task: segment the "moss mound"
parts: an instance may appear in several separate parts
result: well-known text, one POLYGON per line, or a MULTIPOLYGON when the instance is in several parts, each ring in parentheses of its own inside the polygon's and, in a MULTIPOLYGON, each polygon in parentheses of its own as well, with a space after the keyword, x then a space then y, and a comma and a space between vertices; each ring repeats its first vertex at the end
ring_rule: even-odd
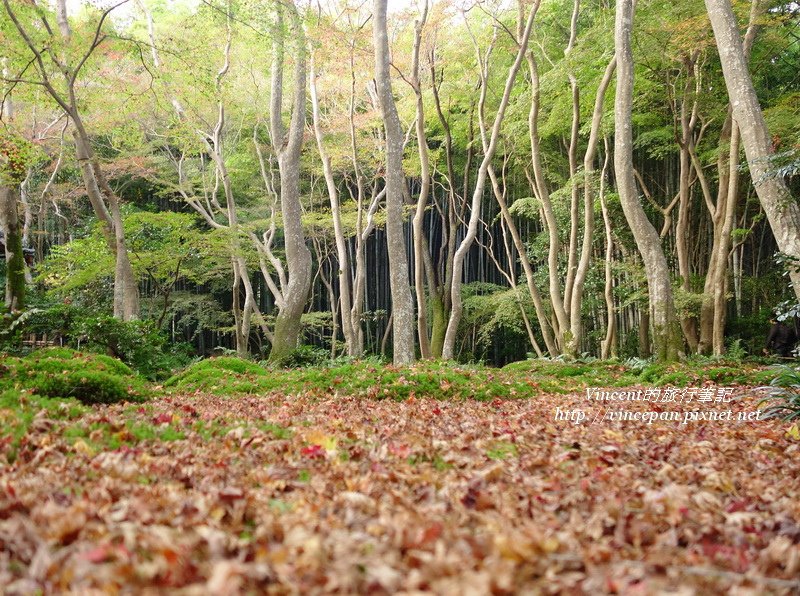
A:
POLYGON ((26 390, 36 395, 49 398, 73 398, 85 404, 104 403, 114 403, 122 401, 138 401, 147 396, 146 385, 129 367, 118 360, 104 355, 84 353, 64 348, 51 348, 37 351, 25 357, 0 357, 0 391, 11 390, 26 390))
POLYGON ((397 367, 367 360, 296 369, 280 369, 233 357, 219 357, 197 362, 168 380, 164 386, 179 393, 202 392, 220 395, 259 394, 273 393, 326 395, 337 394, 382 399, 407 399, 413 397, 431 397, 445 399, 468 398, 482 400, 497 398, 528 397, 549 393, 560 394, 584 391, 587 387, 674 386, 700 385, 708 381, 721 385, 759 385, 767 383, 771 377, 770 371, 756 365, 713 363, 686 363, 667 365, 642 363, 639 367, 615 362, 569 362, 534 360, 513 363, 501 369, 424 360, 408 367, 397 367))
POLYGON ((396 367, 368 361, 357 361, 323 367, 313 367, 298 369, 275 369, 237 358, 221 357, 204 360, 192 365, 166 382, 165 387, 184 393, 198 391, 222 395, 245 394, 261 394, 274 392, 348 395, 375 398, 406 399, 412 397, 433 397, 445 399, 469 398, 483 400, 498 397, 504 398, 532 395, 533 386, 523 379, 516 379, 497 370, 478 366, 470 367, 438 362, 421 362, 409 367, 396 367))

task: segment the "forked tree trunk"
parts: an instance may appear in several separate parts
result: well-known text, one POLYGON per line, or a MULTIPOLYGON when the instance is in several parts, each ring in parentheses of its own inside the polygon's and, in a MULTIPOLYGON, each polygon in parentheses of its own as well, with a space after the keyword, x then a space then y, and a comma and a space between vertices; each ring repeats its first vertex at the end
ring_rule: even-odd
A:
MULTIPOLYGON (((32 63, 36 63, 42 79, 40 84, 69 117, 75 128, 76 155, 89 199, 95 213, 102 226, 109 248, 115 256, 114 316, 123 320, 136 319, 139 315, 139 292, 138 283, 129 259, 119 207, 119 198, 106 181, 99 161, 93 153, 88 133, 83 123, 76 93, 77 77, 82 66, 99 44, 94 42, 82 61, 73 67, 68 61, 68 52, 64 51, 62 58, 52 51, 43 53, 23 26, 9 0, 2 0, 6 13, 33 55, 32 63), (64 91, 58 90, 44 73, 49 70, 45 63, 45 54, 64 78, 64 91)), ((65 0, 57 0, 56 6, 58 23, 63 44, 70 44, 71 31, 67 17, 65 0)), ((48 30, 53 31, 42 12, 41 19, 48 30)))
MULTIPOLYGON (((497 111, 483 159, 479 168, 472 198, 471 209, 467 232, 455 253, 451 286, 452 306, 443 348, 443 359, 454 359, 456 337, 463 310, 461 290, 464 260, 476 237, 478 224, 481 218, 481 207, 489 166, 494 156, 502 124, 519 68, 526 54, 534 19, 539 5, 537 0, 532 8, 519 41, 519 46, 516 58, 509 70, 506 80, 503 94, 497 111)), ((484 75, 482 83, 484 94, 488 83, 484 75)))
MULTIPOLYGON (((342 321, 342 331, 344 336, 346 349, 348 356, 357 356, 356 333, 352 316, 351 290, 352 286, 346 239, 342 222, 339 195, 334 177, 330 158, 325 148, 321 126, 313 54, 311 54, 310 88, 312 104, 313 127, 328 192, 334 231, 338 268, 339 292, 339 311, 342 321)), ((335 346, 336 333, 332 344, 335 346)))
MULTIPOLYGON (((291 3, 289 7, 292 17, 292 34, 295 43, 294 58, 295 63, 293 109, 288 131, 284 130, 281 109, 284 51, 284 35, 282 23, 279 16, 278 30, 273 48, 271 112, 270 116, 272 140, 278 159, 280 178, 280 197, 286 259, 287 283, 283 304, 276 318, 270 360, 279 362, 298 346, 301 329, 301 318, 307 302, 312 279, 312 261, 310 252, 306 244, 302 224, 302 209, 300 199, 300 159, 306 113, 306 41, 299 15, 295 6, 291 3)), ((282 8, 278 6, 279 15, 282 8)))
POLYGON ((386 164, 385 181, 387 190, 386 197, 386 229, 393 325, 393 360, 395 364, 409 364, 415 360, 414 337, 414 309, 409 282, 409 270, 403 228, 403 187, 405 183, 402 160, 403 152, 403 134, 392 91, 390 75, 390 61, 386 14, 387 10, 387 0, 374 0, 373 31, 375 50, 375 73, 377 92, 385 133, 385 150, 386 164))
POLYGON ((680 329, 676 318, 668 265, 657 232, 645 214, 637 195, 633 167, 632 105, 634 81, 634 66, 631 40, 634 14, 634 0, 618 0, 615 21, 615 43, 617 62, 617 85, 615 101, 615 130, 614 153, 615 176, 622 207, 643 261, 647 278, 655 357, 660 361, 670 361, 678 358, 680 350, 680 329))
MULTIPOLYGON (((570 320, 572 340, 574 344, 573 354, 580 349, 583 339, 583 328, 581 315, 585 282, 590 267, 594 226, 594 201, 595 195, 594 188, 595 182, 593 174, 595 170, 595 163, 602 119, 605 95, 616 67, 616 58, 612 58, 606 68, 595 96, 595 100, 588 143, 584 158, 584 228, 581 252, 576 271, 571 295, 570 312, 570 320)), ((604 165, 600 183, 601 189, 604 182, 603 177, 606 169, 604 165)), ((610 262, 605 265, 610 268, 610 262)), ((609 313, 613 319, 613 312, 609 313)))
MULTIPOLYGON (((414 276, 417 310, 417 332, 421 358, 427 359, 432 357, 431 341, 428 335, 427 312, 427 305, 425 289, 425 259, 431 260, 429 247, 425 237, 424 221, 431 185, 431 171, 425 124, 424 106, 420 76, 420 50, 422 42, 422 33, 427 19, 428 5, 426 1, 421 18, 416 21, 412 59, 411 83, 416 97, 416 129, 420 167, 420 188, 414 217, 412 222, 414 250, 414 276)), ((434 275, 430 266, 428 285, 431 296, 436 292, 434 275)))
MULTIPOLYGON (((780 251, 789 256, 800 259, 800 206, 791 196, 783 179, 770 173, 773 152, 769 133, 751 79, 746 56, 736 19, 729 0, 705 0, 706 5, 716 41, 729 98, 732 105, 734 118, 739 128, 750 172, 757 193, 771 227, 780 251)), ((800 300, 800 271, 794 268, 789 272, 795 294, 800 300)))

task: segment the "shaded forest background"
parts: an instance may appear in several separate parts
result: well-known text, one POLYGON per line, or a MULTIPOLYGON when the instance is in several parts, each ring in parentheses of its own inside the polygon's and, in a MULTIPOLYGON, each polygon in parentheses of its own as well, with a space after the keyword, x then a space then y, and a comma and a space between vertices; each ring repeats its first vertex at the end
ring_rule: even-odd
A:
MULTIPOLYGON (((77 346, 96 344, 130 361, 164 354, 154 368, 227 349, 266 358, 297 301, 303 313, 287 362, 304 363, 342 355, 392 354, 397 320, 389 260, 399 255, 384 205, 395 137, 390 112, 376 78, 375 16, 370 5, 341 3, 305 7, 277 2, 127 2, 123 8, 37 4, 5 1, 0 17, 4 90, 0 151, 3 155, 4 237, 8 258, 0 264, 7 289, 12 287, 14 247, 27 258, 24 302, 6 293, 3 346, 17 351, 33 336, 77 346), (309 289, 302 290, 306 247, 309 289), (296 184, 298 209, 292 211, 291 185, 296 184)), ((500 365, 532 355, 647 358, 653 355, 647 277, 638 245, 621 205, 615 166, 615 5, 605 0, 551 0, 517 4, 440 2, 390 11, 387 20, 391 85, 402 144, 402 236, 418 356, 440 356, 453 306, 453 270, 462 282, 463 313, 455 326, 454 358, 500 365), (463 246, 463 278, 453 262, 463 246), (472 228, 473 244, 462 243, 472 228)), ((639 0, 631 39, 635 69, 632 118, 632 162, 639 202, 658 234, 669 269, 682 353, 760 354, 773 312, 790 320, 798 307, 787 274, 794 259, 781 256, 740 143, 706 5, 696 0, 673 3, 639 0), (710 339, 715 324, 725 329, 722 343, 710 339), (714 290, 723 292, 722 307, 714 305, 714 290)), ((800 138, 800 8, 794 2, 733 1, 752 80, 772 141, 766 176, 785 181, 796 203, 800 138)))

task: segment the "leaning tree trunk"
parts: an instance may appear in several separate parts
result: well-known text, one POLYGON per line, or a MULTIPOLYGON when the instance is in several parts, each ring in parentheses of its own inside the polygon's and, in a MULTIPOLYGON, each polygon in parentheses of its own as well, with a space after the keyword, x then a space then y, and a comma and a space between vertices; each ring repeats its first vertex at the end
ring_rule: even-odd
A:
POLYGON ((17 189, 10 185, 0 185, 0 226, 4 233, 6 268, 5 304, 7 311, 21 311, 25 305, 25 265, 22 247, 22 232, 20 226, 18 208, 17 204, 19 197, 17 189))
POLYGON ((288 278, 283 307, 279 309, 276 319, 270 361, 280 361, 297 347, 301 330, 301 318, 307 302, 311 285, 312 261, 310 252, 306 244, 302 224, 302 209, 300 199, 300 160, 306 113, 306 43, 297 9, 291 4, 295 45, 294 102, 288 133, 284 130, 281 113, 282 83, 284 51, 284 36, 280 19, 274 47, 272 82, 271 122, 272 140, 278 156, 280 180, 280 197, 288 278))
POLYGON ((614 158, 615 174, 621 204, 638 249, 642 257, 647 277, 649 301, 653 330, 654 354, 659 361, 668 361, 678 359, 680 349, 680 330, 676 317, 668 266, 658 234, 644 212, 637 194, 633 169, 632 104, 634 81, 634 67, 631 40, 634 10, 634 0, 618 0, 615 21, 615 42, 617 61, 617 85, 615 101, 615 127, 614 158))
POLYGON ((390 62, 386 14, 388 0, 375 0, 373 33, 375 48, 375 66, 377 91, 385 132, 386 169, 385 180, 387 190, 386 199, 386 229, 393 322, 393 359, 395 364, 408 364, 414 361, 414 308, 409 284, 408 261, 403 230, 403 184, 405 184, 402 161, 403 147, 403 134, 392 91, 389 66, 390 62))
MULTIPOLYGON (((770 159, 773 154, 769 133, 752 82, 738 25, 729 0, 705 0, 717 44, 724 77, 735 120, 739 129, 753 183, 775 237, 779 250, 788 256, 800 259, 800 205, 793 200, 783 179, 770 173, 770 159)), ((800 271, 793 267, 789 273, 795 294, 800 300, 800 271)))

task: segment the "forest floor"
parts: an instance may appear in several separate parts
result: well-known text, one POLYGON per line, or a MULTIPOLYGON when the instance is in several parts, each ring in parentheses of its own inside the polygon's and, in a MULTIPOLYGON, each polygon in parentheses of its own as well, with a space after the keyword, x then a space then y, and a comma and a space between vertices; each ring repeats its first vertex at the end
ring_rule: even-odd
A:
POLYGON ((32 419, 14 463, 0 463, 0 586, 6 594, 73 591, 161 593, 168 588, 187 594, 358 592, 385 593, 430 591, 443 594, 539 593, 691 593, 787 594, 800 592, 800 442, 785 422, 754 419, 759 396, 753 388, 737 387, 728 402, 617 402, 611 406, 588 401, 586 391, 521 399, 441 400, 413 396, 401 401, 315 394, 223 397, 201 392, 159 396, 143 404, 95 405, 70 419, 43 409, 32 419), (677 421, 609 420, 609 411, 676 412, 677 421), (695 419, 682 424, 687 412, 728 412, 732 420, 695 419), (588 417, 577 424, 578 410, 588 417))

